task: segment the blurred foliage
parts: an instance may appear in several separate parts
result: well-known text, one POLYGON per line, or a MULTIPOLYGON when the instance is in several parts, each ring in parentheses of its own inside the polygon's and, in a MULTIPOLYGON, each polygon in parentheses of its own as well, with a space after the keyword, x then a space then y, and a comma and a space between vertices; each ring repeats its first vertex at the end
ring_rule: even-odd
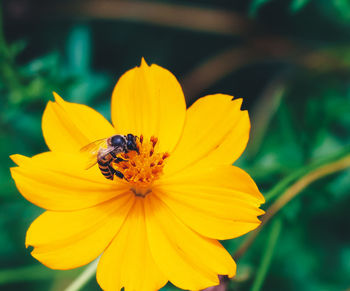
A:
MULTIPOLYGON (((346 20, 350 20, 350 2, 347 0, 294 0, 290 0, 289 8, 292 13, 297 12, 302 9, 308 4, 313 1, 313 2, 317 2, 321 9, 329 9, 328 11, 332 13, 336 13, 340 16, 346 20)), ((269 3, 277 0, 252 0, 250 7, 250 14, 255 17, 260 8, 269 3)))
MULTIPOLYGON (((261 7, 266 4, 274 0, 253 0, 250 6, 250 15, 254 17, 258 12, 261 7)), ((290 5, 290 11, 293 12, 297 12, 310 2, 312 0, 291 0, 290 5)), ((333 2, 334 6, 336 2, 340 2, 335 0, 333 2)), ((346 1, 341 1, 344 2, 346 1)))
MULTIPOLYGON (((9 167, 14 166, 7 156, 16 153, 31 156, 46 150, 41 131, 41 117, 47 101, 52 99, 52 91, 56 91, 69 101, 88 104, 109 118, 110 95, 118 75, 139 63, 141 56, 173 71, 186 85, 185 92, 196 92, 186 78, 199 68, 219 56, 227 48, 244 57, 238 66, 233 58, 224 69, 217 63, 208 71, 223 72, 221 77, 210 82, 200 83, 200 94, 187 97, 191 102, 202 95, 217 92, 222 92, 244 98, 244 107, 248 108, 252 121, 252 135, 246 152, 237 164, 248 171, 256 181, 263 193, 267 193, 280 180, 308 164, 337 153, 350 144, 350 30, 350 5, 348 0, 291 0, 215 1, 203 0, 199 1, 180 1, 187 8, 222 10, 236 14, 253 27, 252 33, 235 33, 231 35, 168 26, 160 23, 144 23, 142 19, 131 21, 116 19, 70 17, 68 21, 64 14, 54 19, 16 16, 11 5, 5 5, 4 29, 0 28, 0 150, 1 154, 0 181, 0 290, 62 290, 81 270, 55 271, 47 269, 34 260, 24 246, 25 231, 32 221, 42 211, 24 200, 17 191, 9 173, 9 167), (259 51, 259 58, 253 41, 256 37, 270 45, 259 51), (283 40, 275 44, 270 41, 272 35, 283 40), (253 53, 246 55, 247 49, 253 53)), ((277 236, 272 228, 274 224, 266 225, 248 252, 237 261, 239 273, 229 284, 229 290, 249 290, 264 261, 269 261, 262 290, 344 290, 350 287, 350 222, 348 215, 350 204, 350 169, 315 182, 284 207, 277 217, 282 224, 277 236), (269 243, 276 239, 276 247, 268 251, 269 243), (267 251, 271 253, 271 258, 262 260, 267 251)), ((244 239, 243 238, 222 242, 232 254, 244 239)), ((100 290, 94 279, 83 290, 100 290)), ((17 1, 18 8, 26 7, 25 2, 17 1)), ((176 290, 169 283, 163 290, 176 290)), ((164 5, 174 5, 177 1, 168 1, 164 5)))

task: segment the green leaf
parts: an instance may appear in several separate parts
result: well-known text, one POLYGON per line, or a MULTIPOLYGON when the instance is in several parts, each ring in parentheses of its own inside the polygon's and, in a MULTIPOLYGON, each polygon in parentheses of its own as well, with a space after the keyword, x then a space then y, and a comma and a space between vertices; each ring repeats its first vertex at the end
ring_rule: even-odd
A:
POLYGON ((291 12, 295 13, 302 9, 302 8, 310 2, 310 0, 295 0, 291 2, 290 8, 291 12))
POLYGON ((88 26, 84 25, 76 25, 71 31, 68 38, 67 47, 67 53, 69 70, 77 74, 87 73, 90 69, 91 57, 91 32, 88 26))
POLYGON ((339 14, 343 19, 348 21, 350 18, 350 4, 349 0, 333 0, 333 2, 332 2, 335 8, 339 14))
POLYGON ((260 7, 269 2, 271 2, 271 0, 253 0, 250 6, 249 10, 249 14, 251 17, 255 17, 256 16, 258 11, 260 8, 260 7))
POLYGON ((26 47, 27 47, 27 42, 24 40, 20 40, 13 43, 8 46, 9 53, 12 58, 15 58, 19 53, 23 52, 26 47))

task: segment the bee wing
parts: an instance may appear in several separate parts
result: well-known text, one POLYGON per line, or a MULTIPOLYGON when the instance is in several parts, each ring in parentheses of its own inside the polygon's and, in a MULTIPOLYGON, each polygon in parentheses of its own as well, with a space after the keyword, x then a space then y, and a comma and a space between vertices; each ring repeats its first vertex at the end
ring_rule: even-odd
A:
POLYGON ((97 140, 85 146, 80 149, 80 152, 86 155, 86 169, 88 169, 95 165, 97 162, 97 158, 98 154, 101 149, 106 151, 106 154, 114 148, 108 149, 107 141, 107 137, 103 139, 97 140))
POLYGON ((107 148, 107 138, 103 138, 105 139, 100 139, 88 144, 80 149, 80 152, 85 153, 87 153, 93 155, 97 155, 100 149, 103 148, 107 148))
POLYGON ((92 156, 90 157, 89 157, 88 161, 87 159, 85 170, 87 170, 94 166, 97 162, 97 156, 92 156))

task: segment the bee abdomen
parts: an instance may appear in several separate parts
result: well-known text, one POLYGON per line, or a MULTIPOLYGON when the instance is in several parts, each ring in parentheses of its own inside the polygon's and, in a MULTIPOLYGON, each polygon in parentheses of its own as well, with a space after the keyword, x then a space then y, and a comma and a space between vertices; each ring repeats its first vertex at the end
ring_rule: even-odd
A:
POLYGON ((113 180, 115 170, 112 167, 109 162, 110 161, 99 160, 98 163, 99 168, 101 172, 104 176, 104 177, 108 179, 113 180))
POLYGON ((114 176, 115 175, 120 178, 123 179, 124 177, 124 175, 120 172, 114 169, 111 164, 112 162, 113 161, 117 163, 124 161, 122 158, 117 157, 115 153, 113 152, 112 152, 107 155, 98 159, 98 166, 101 172, 104 176, 104 177, 108 179, 113 180, 114 176))

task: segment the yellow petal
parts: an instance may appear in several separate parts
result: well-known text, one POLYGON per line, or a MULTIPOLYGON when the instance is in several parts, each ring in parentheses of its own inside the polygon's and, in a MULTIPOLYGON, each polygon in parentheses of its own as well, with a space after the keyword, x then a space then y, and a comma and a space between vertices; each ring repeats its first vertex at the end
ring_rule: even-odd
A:
POLYGON ((150 67, 142 58, 141 66, 133 68, 124 74, 119 80, 114 90, 112 100, 112 120, 117 131, 123 134, 131 133, 139 136, 142 134, 146 139, 153 135, 159 138, 159 149, 161 152, 170 151, 174 148, 181 134, 185 118, 186 110, 186 106, 184 96, 180 85, 172 73, 165 69, 153 64, 150 67))
POLYGON ((115 130, 111 124, 99 113, 88 106, 74 103, 70 103, 65 101, 54 92, 55 102, 49 101, 44 112, 42 120, 42 127, 43 133, 46 143, 50 150, 55 151, 68 152, 77 151, 84 146, 96 140, 108 137, 116 134, 115 130))
POLYGON ((103 290, 120 290, 123 286, 126 291, 133 290, 151 291, 158 290, 166 284, 167 280, 155 263, 151 255, 147 238, 146 233, 144 210, 142 198, 137 198, 132 210, 126 220, 120 231, 102 256, 98 265, 97 274, 97 279, 103 290))
POLYGON ((234 166, 223 166, 209 169, 192 169, 180 174, 173 176, 169 179, 160 181, 154 190, 159 198, 186 224, 199 233, 209 238, 222 239, 228 239, 240 236, 254 229, 259 226, 260 221, 257 217, 265 212, 258 208, 264 199, 254 182, 246 172, 234 166))
POLYGON ((26 246, 30 245, 34 247, 31 255, 47 266, 54 269, 69 269, 78 267, 87 264, 96 258, 101 254, 117 233, 124 221, 134 201, 134 195, 123 195, 97 206, 78 211, 70 212, 57 212, 47 211, 37 218, 32 224, 28 230, 26 238, 26 246))
POLYGON ((196 290, 219 284, 218 274, 222 275, 227 274, 231 277, 235 275, 236 265, 231 257, 219 242, 201 236, 189 228, 184 224, 154 195, 150 195, 145 198, 145 206, 146 222, 148 238, 152 255, 156 263, 168 279, 175 285, 183 289, 196 290))
POLYGON ((241 154, 244 150, 248 141, 249 137, 250 124, 247 112, 240 110, 242 99, 232 100, 232 96, 220 94, 206 96, 199 99, 188 109, 183 134, 179 143, 170 157, 164 170, 168 173, 175 172, 200 161, 202 166, 213 165, 228 165, 233 163, 241 154))
POLYGON ((59 211, 65 211, 81 209, 101 203, 128 191, 126 183, 121 180, 112 181, 105 179, 96 166, 88 170, 81 167, 79 158, 75 155, 56 152, 46 152, 30 158, 19 155, 10 156, 20 166, 11 168, 11 173, 14 180, 19 191, 26 199, 42 208, 59 211))

